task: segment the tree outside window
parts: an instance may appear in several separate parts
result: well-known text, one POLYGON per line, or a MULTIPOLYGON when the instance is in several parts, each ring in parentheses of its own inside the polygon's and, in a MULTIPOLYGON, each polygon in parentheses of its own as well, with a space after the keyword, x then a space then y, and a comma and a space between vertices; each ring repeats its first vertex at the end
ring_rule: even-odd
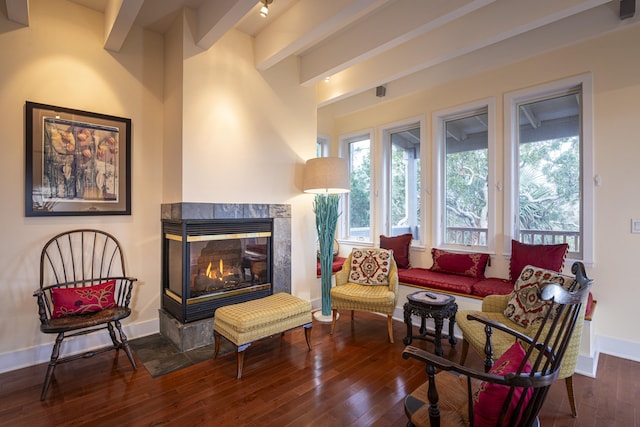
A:
POLYGON ((489 171, 487 125, 487 111, 485 110, 461 117, 444 121, 444 132, 446 136, 444 168, 444 192, 445 208, 444 212, 445 222, 444 244, 452 245, 477 246, 487 246, 488 216, 488 175, 489 171))
POLYGON ((359 137, 352 138, 347 141, 347 147, 350 171, 351 183, 351 190, 348 196, 348 238, 352 240, 371 240, 371 151, 370 137, 367 135, 359 137))

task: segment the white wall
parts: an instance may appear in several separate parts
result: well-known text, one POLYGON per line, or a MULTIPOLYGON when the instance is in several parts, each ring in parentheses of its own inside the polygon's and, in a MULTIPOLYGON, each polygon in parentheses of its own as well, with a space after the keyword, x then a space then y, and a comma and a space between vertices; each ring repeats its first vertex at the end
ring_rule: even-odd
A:
MULTIPOLYGON (((0 372, 47 361, 53 337, 40 333, 35 299, 31 294, 38 286, 39 253, 44 242, 57 232, 78 227, 98 227, 114 233, 123 244, 130 274, 140 278, 133 300, 133 315, 123 323, 131 338, 157 331, 160 288, 160 203, 176 201, 286 203, 292 205, 292 293, 310 299, 310 284, 315 284, 315 235, 310 196, 301 194, 304 160, 315 155, 316 115, 313 90, 297 86, 297 64, 290 61, 263 75, 254 69, 251 39, 233 31, 207 52, 197 50, 178 25, 164 37, 135 27, 118 53, 103 50, 103 15, 66 0, 31 0, 30 7, 31 25, 25 29, 0 15, 0 69, 2 152, 0 159, 0 189, 3 202, 0 206, 0 288, 4 292, 0 326, 0 372), (132 118, 132 148, 132 216, 24 218, 24 106, 25 100, 132 118), (187 58, 181 66, 168 62, 185 53, 187 58), (169 78, 163 82, 165 64, 169 78), (176 120, 175 113, 182 111, 182 119, 176 120)), ((83 336, 67 345, 67 350, 75 351, 107 342, 83 336)))
MULTIPOLYGON (((396 100, 329 121, 327 117, 332 114, 331 108, 321 110, 320 133, 331 134, 335 142, 340 135, 421 115, 427 116, 428 161, 426 170, 431 170, 431 112, 494 96, 497 108, 498 179, 503 180, 503 119, 503 95, 507 92, 588 72, 592 73, 594 85, 594 117, 595 173, 601 176, 603 185, 595 188, 595 264, 587 272, 596 280, 593 292, 598 302, 594 323, 600 351, 640 361, 640 337, 634 322, 629 320, 640 298, 640 282, 634 267, 640 250, 640 234, 630 234, 630 218, 640 218, 640 200, 637 187, 640 183, 640 171, 637 165, 640 157, 640 134, 637 127, 640 114, 640 61, 637 43, 640 38, 640 28, 632 27, 574 46, 561 49, 521 62, 482 73, 473 77, 460 79, 396 100)), ((508 261, 503 257, 502 236, 498 235, 496 254, 488 271, 489 275, 507 277, 508 261)), ((431 266, 430 247, 423 251, 411 251, 412 265, 427 267, 431 266)), ((502 230, 503 202, 499 195, 497 203, 497 231, 502 230)), ((425 195, 427 212, 431 212, 431 200, 425 195)), ((469 68, 474 64, 465 64, 463 59, 456 65, 469 68)))

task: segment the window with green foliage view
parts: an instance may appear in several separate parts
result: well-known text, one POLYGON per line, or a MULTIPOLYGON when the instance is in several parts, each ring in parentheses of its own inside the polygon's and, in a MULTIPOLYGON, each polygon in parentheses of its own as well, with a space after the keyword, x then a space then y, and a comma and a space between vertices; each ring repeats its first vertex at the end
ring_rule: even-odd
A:
POLYGON ((478 246, 487 246, 488 214, 488 167, 487 111, 483 110, 461 117, 449 119, 444 122, 446 139, 445 146, 444 177, 445 221, 444 243, 451 245, 478 246))
POLYGON ((420 189, 421 177, 420 154, 420 127, 418 123, 403 129, 395 129, 388 132, 390 151, 390 185, 388 197, 389 201, 390 229, 384 232, 392 236, 411 233, 416 241, 421 241, 420 228, 421 208, 420 189))
POLYGON ((516 225, 517 239, 524 243, 541 244, 569 243, 569 251, 578 255, 581 251, 581 214, 582 210, 581 173, 580 103, 581 91, 577 88, 570 91, 529 102, 518 103, 518 149, 517 154, 518 202, 518 221, 516 225))
POLYGON ((350 179, 351 189, 348 195, 348 239, 352 240, 367 241, 371 241, 371 146, 369 134, 348 139, 346 144, 350 171, 350 179))

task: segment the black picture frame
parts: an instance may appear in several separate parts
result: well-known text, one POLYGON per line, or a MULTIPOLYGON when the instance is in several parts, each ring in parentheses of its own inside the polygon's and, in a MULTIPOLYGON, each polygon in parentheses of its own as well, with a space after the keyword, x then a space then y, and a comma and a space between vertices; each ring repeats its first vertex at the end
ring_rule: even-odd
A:
POLYGON ((25 186, 25 217, 57 216, 131 215, 131 119, 26 101, 25 110, 25 145, 26 149, 25 186))

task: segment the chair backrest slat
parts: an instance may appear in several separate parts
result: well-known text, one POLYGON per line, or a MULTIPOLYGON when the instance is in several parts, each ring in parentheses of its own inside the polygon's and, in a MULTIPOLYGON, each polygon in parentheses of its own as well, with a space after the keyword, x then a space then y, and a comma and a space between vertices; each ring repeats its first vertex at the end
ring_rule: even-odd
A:
POLYGON ((41 288, 50 285, 68 283, 77 286, 96 284, 95 281, 107 277, 122 277, 126 276, 123 254, 118 241, 111 235, 105 232, 98 230, 81 229, 63 233, 52 238, 44 247, 41 258, 41 267, 40 284, 41 288))

